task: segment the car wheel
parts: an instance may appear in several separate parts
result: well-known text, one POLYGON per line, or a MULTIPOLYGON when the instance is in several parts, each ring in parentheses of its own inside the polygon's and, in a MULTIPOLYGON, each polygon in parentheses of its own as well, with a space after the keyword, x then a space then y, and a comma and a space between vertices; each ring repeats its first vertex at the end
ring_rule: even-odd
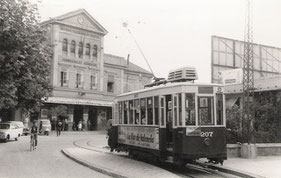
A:
POLYGON ((6 143, 10 138, 10 136, 8 134, 6 138, 4 141, 6 143))

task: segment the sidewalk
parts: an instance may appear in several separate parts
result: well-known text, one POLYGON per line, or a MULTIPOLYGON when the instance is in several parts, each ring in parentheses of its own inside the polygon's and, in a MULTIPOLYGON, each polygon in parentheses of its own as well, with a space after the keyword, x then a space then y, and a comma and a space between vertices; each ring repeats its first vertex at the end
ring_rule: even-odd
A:
POLYGON ((224 162, 224 166, 234 168, 232 169, 240 170, 251 173, 255 174, 268 178, 280 178, 281 176, 281 156, 261 156, 255 159, 232 158, 229 158, 224 162))

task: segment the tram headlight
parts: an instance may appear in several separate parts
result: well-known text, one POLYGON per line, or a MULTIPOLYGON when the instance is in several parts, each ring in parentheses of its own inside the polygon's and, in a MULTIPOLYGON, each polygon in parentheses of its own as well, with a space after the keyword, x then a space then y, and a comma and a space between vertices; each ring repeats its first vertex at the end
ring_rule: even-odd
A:
POLYGON ((206 146, 210 146, 211 144, 211 139, 210 138, 206 138, 204 139, 204 143, 206 146))

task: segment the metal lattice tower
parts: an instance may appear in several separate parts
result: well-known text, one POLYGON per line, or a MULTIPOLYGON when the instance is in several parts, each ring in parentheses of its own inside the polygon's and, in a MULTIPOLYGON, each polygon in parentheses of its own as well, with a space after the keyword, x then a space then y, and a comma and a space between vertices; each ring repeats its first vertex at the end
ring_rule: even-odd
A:
MULTIPOLYGON (((247 0, 246 21, 245 26, 244 47, 243 68, 243 119, 244 123, 247 121, 247 124, 243 124, 243 133, 245 133, 245 126, 247 126, 247 140, 248 144, 252 141, 252 125, 254 117, 253 105, 254 103, 254 82, 253 53, 253 34, 252 13, 252 4, 251 0, 247 0)), ((244 134, 243 134, 243 139, 246 135, 244 134)))

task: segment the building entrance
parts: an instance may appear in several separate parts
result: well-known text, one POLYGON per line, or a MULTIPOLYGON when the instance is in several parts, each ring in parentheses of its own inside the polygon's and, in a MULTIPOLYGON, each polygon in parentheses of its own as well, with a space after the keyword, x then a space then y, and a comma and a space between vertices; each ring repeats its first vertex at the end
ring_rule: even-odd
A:
POLYGON ((83 121, 83 107, 81 106, 75 106, 74 109, 74 114, 73 123, 73 127, 76 131, 77 130, 77 126, 79 122, 79 121, 83 121))
POLYGON ((89 126, 89 130, 96 130, 97 128, 97 109, 94 107, 90 107, 89 110, 89 118, 88 122, 89 126))

